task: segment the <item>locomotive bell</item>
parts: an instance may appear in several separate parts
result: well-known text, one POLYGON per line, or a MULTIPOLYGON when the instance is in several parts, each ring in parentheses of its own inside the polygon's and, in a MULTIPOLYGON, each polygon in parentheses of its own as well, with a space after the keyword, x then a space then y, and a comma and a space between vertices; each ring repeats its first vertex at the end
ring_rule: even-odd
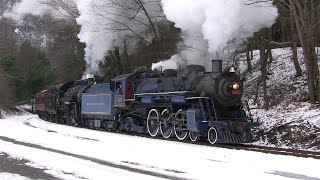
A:
POLYGON ((232 65, 229 69, 230 74, 231 73, 235 73, 236 72, 236 68, 233 66, 232 65))

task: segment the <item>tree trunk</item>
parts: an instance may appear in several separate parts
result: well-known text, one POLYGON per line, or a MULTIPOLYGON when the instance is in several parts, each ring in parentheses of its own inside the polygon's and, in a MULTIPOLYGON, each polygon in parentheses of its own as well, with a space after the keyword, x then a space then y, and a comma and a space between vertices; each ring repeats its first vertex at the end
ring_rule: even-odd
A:
POLYGON ((118 70, 117 74, 119 74, 117 75, 123 74, 123 70, 122 63, 124 62, 121 62, 120 52, 119 47, 115 47, 114 54, 115 60, 117 64, 118 70))
POLYGON ((122 63, 123 67, 123 71, 124 73, 128 73, 129 67, 129 66, 128 62, 129 64, 128 57, 127 45, 126 41, 124 41, 124 45, 123 56, 123 61, 122 63))
POLYGON ((254 56, 255 41, 255 40, 256 39, 252 38, 249 44, 250 54, 250 59, 253 60, 254 56))
POLYGON ((299 37, 303 51, 305 66, 306 64, 307 80, 308 92, 311 104, 315 104, 318 96, 317 95, 318 93, 317 88, 319 84, 318 79, 318 65, 316 60, 315 49, 313 41, 314 41, 313 36, 313 27, 310 16, 310 9, 308 9, 308 4, 306 4, 310 1, 305 1, 301 2, 297 0, 289 0, 289 2, 293 16, 297 32, 298 32, 299 37), (305 4, 300 4, 303 3, 305 4))
POLYGON ((280 18, 281 30, 281 40, 282 42, 286 42, 286 34, 287 30, 286 32, 287 28, 286 25, 286 21, 284 17, 282 17, 280 18))
POLYGON ((264 103, 264 108, 267 109, 269 108, 269 100, 267 92, 267 66, 268 54, 266 52, 266 46, 265 41, 263 36, 261 36, 260 49, 259 47, 260 51, 261 68, 262 80, 263 91, 264 103))
POLYGON ((302 70, 299 63, 297 51, 297 43, 298 42, 294 41, 293 40, 291 48, 292 52, 292 61, 293 61, 296 73, 296 77, 298 77, 302 75, 302 70))
POLYGON ((247 70, 249 73, 252 69, 251 61, 249 51, 250 51, 249 47, 246 51, 246 55, 247 65, 247 70))
POLYGON ((307 45, 303 48, 305 60, 306 61, 307 79, 308 79, 307 86, 308 84, 309 95, 311 103, 315 104, 317 99, 317 91, 316 91, 318 82, 317 84, 316 79, 317 79, 316 70, 317 66, 313 57, 312 52, 314 48, 310 45, 311 44, 307 45))
POLYGON ((290 22, 292 33, 291 32, 292 36, 292 42, 291 46, 292 54, 292 61, 293 61, 296 73, 296 77, 298 77, 302 75, 302 70, 299 63, 297 49, 297 38, 294 32, 297 32, 295 31, 296 29, 294 25, 293 13, 291 11, 290 16, 290 22))
POLYGON ((267 47, 268 55, 269 62, 267 63, 271 64, 273 62, 273 58, 271 44, 270 42, 272 41, 272 29, 270 28, 268 28, 268 43, 267 47))

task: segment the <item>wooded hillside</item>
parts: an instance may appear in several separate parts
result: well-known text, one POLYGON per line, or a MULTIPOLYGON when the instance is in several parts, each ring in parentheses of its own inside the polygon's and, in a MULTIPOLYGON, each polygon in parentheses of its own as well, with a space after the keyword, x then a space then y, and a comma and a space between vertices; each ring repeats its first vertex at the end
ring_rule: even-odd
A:
MULTIPOLYGON (((45 13, 41 16, 26 14, 18 21, 6 17, 0 18, 0 105, 10 105, 28 99, 36 92, 50 85, 81 78, 88 66, 94 66, 85 62, 85 49, 87 52, 90 47, 79 40, 80 27, 76 22, 80 14, 75 3, 69 0, 47 0, 44 4, 56 12, 45 13)), ((130 72, 138 67, 145 66, 149 67, 153 63, 168 59, 182 49, 191 48, 180 46, 185 34, 165 17, 163 10, 161 0, 113 0, 98 4, 91 4, 91 11, 96 12, 95 17, 108 20, 108 24, 99 24, 99 29, 116 32, 119 37, 105 55, 103 61, 98 64, 98 69, 95 73, 98 81, 105 81, 117 75, 130 72), (109 11, 101 11, 102 8, 109 11)), ((263 29, 257 32, 242 45, 237 53, 246 53, 248 67, 247 72, 251 71, 252 50, 260 50, 261 72, 262 76, 257 83, 264 88, 265 109, 270 106, 269 102, 270 98, 267 94, 268 89, 266 81, 271 70, 267 67, 273 60, 271 49, 275 48, 292 47, 292 61, 287 63, 294 63, 297 77, 301 76, 303 72, 298 62, 297 47, 302 47, 307 76, 309 99, 312 104, 320 100, 318 53, 315 48, 320 46, 319 42, 320 32, 320 0, 273 0, 272 3, 278 7, 279 16, 272 27, 263 29)), ((13 8, 19 0, 5 0, 0 2, 0 15, 13 8)), ((258 0, 249 0, 247 5, 260 4, 258 0)))

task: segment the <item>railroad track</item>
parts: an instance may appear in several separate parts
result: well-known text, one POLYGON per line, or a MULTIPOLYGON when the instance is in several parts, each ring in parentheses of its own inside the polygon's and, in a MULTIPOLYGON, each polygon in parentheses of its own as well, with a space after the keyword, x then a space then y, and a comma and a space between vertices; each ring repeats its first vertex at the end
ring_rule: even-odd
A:
MULTIPOLYGON (((282 155, 293 156, 298 157, 309 158, 320 159, 320 152, 289 149, 280 148, 274 147, 261 146, 245 144, 238 144, 234 145, 230 144, 218 144, 212 145, 208 142, 205 140, 200 140, 196 142, 193 142, 189 140, 181 141, 173 137, 168 139, 165 139, 161 136, 152 137, 147 134, 134 134, 136 136, 141 137, 160 140, 178 142, 205 146, 222 148, 238 150, 242 150, 258 152, 271 154, 282 155)), ((133 135, 132 133, 126 132, 119 132, 107 131, 107 132, 120 134, 127 135, 133 135)), ((26 109, 26 111, 32 113, 31 111, 26 109)), ((101 131, 105 131, 107 130, 101 129, 99 130, 101 131)), ((86 127, 82 127, 80 128, 84 128, 86 127)), ((85 128, 88 129, 90 128, 85 128)))
MULTIPOLYGON (((320 152, 289 149, 280 148, 274 147, 261 146, 246 144, 217 144, 213 145, 208 142, 205 140, 200 140, 196 142, 193 142, 189 140, 181 141, 173 137, 168 139, 164 139, 160 136, 154 137, 152 137, 147 134, 135 134, 136 136, 160 140, 164 140, 183 143, 192 144, 211 147, 225 148, 227 149, 242 150, 258 152, 270 154, 281 155, 293 156, 298 157, 309 158, 320 159, 320 152)), ((126 135, 132 135, 131 133, 123 132, 118 132, 118 133, 126 135)))
POLYGON ((232 149, 242 150, 253 151, 257 152, 273 154, 280 155, 285 155, 298 157, 309 158, 320 159, 320 152, 308 151, 303 150, 287 149, 274 147, 270 147, 253 145, 214 145, 217 147, 232 149))

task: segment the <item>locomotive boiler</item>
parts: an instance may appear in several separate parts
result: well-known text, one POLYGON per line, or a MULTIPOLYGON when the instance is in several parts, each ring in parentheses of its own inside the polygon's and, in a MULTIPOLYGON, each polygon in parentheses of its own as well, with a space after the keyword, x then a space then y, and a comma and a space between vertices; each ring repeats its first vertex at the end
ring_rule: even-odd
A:
POLYGON ((252 119, 248 106, 241 101, 243 90, 243 82, 233 66, 229 67, 222 71, 222 61, 213 61, 213 72, 205 72, 204 67, 197 65, 189 65, 184 72, 179 75, 176 70, 171 69, 167 69, 162 72, 147 70, 121 75, 114 78, 110 81, 98 84, 89 83, 79 84, 75 83, 67 88, 60 92, 59 105, 65 108, 59 108, 62 114, 66 114, 69 124, 75 124, 97 129, 106 129, 110 131, 125 131, 139 133, 146 133, 153 137, 158 136, 165 138, 170 138, 175 137, 180 140, 185 140, 188 136, 191 141, 196 141, 201 138, 207 139, 211 144, 220 143, 243 143, 252 142, 253 138, 250 130, 260 124, 252 119))
POLYGON ((206 73, 204 67, 199 65, 191 65, 187 66, 187 70, 184 76, 177 76, 177 72, 172 69, 168 69, 164 70, 163 74, 164 75, 156 78, 150 78, 138 84, 136 91, 137 94, 144 93, 175 92, 180 92, 187 91, 194 94, 195 96, 208 97, 213 98, 217 105, 228 107, 236 105, 241 99, 243 91, 243 82, 240 78, 236 73, 235 67, 228 68, 222 73, 221 69, 221 61, 214 61, 213 64, 214 72, 206 73), (220 68, 214 68, 216 66, 220 67, 220 68))

